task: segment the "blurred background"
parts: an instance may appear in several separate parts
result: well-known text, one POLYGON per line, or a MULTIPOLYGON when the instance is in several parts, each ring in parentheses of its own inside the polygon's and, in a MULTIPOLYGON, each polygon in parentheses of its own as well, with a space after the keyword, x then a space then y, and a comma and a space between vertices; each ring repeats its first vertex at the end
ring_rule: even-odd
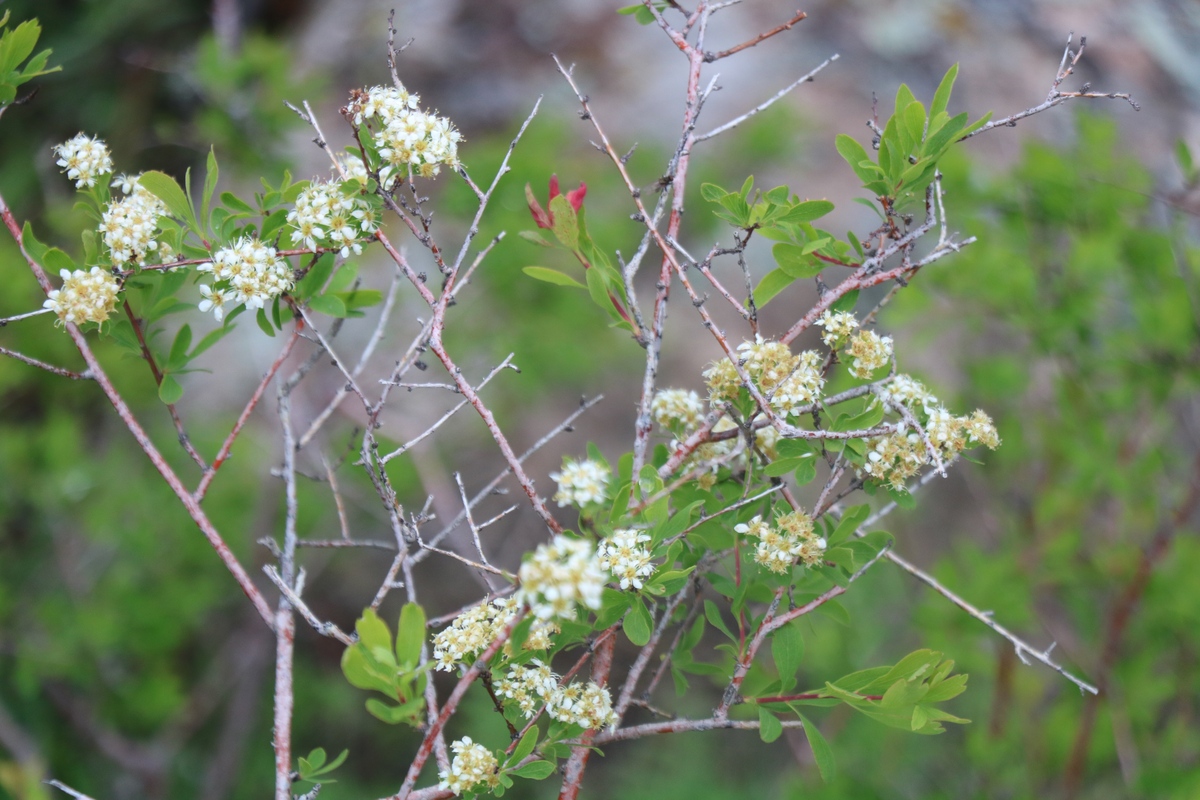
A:
MULTIPOLYGON (((945 180, 951 228, 980 242, 928 271, 881 316, 901 363, 956 409, 983 408, 995 417, 1005 446, 922 491, 917 508, 887 519, 900 551, 1025 637, 1105 689, 1095 702, 1045 668, 1026 666, 991 632, 886 563, 875 568, 844 598, 852 621, 811 620, 801 683, 810 685, 929 646, 943 651, 971 676, 968 691, 948 709, 974 722, 929 740, 882 727, 842 707, 816 716, 839 761, 839 777, 822 784, 803 736, 794 731, 766 746, 753 733, 698 733, 612 746, 591 768, 585 796, 679 798, 1200 797, 1200 550, 1193 511, 1200 500, 1197 321, 1200 193, 1188 152, 1200 155, 1200 6, 1184 1, 813 0, 797 28, 713 66, 721 88, 705 109, 706 130, 752 107, 836 53, 840 58, 770 111, 696 149, 685 245, 698 252, 730 237, 698 195, 702 181, 736 188, 746 177, 838 203, 829 228, 869 230, 875 217, 850 200, 862 191, 832 145, 840 131, 865 141, 874 95, 886 115, 900 81, 927 99, 952 63, 962 64, 952 109, 1005 116, 1044 100, 1070 31, 1090 42, 1071 88, 1132 92, 1141 112, 1120 101, 1080 101, 969 141, 950 156, 945 180)), ((94 386, 71 383, 9 359, 0 360, 0 797, 44 798, 51 775, 98 798, 251 798, 271 783, 270 712, 273 641, 94 386)), ((529 463, 538 482, 592 440, 614 460, 629 444, 643 356, 582 297, 523 276, 526 264, 568 268, 565 254, 540 250, 513 234, 532 226, 523 196, 527 181, 542 198, 552 171, 569 187, 586 180, 589 229, 600 244, 629 255, 639 240, 627 194, 600 155, 550 54, 570 64, 618 150, 637 145, 629 167, 649 191, 679 137, 685 62, 660 32, 595 0, 417 0, 395 3, 402 81, 466 134, 460 154, 477 182, 488 179, 538 96, 545 96, 483 225, 482 236, 508 231, 451 317, 448 344, 475 377, 512 352, 522 374, 498 377, 486 395, 520 451, 593 395, 607 398, 529 463)), ((211 144, 221 164, 222 188, 247 196, 288 169, 298 179, 328 174, 328 162, 283 101, 310 101, 332 143, 350 141, 337 111, 352 88, 386 83, 387 1, 8 0, 14 21, 38 16, 61 73, 37 80, 37 94, 0 123, 0 193, 41 238, 77 253, 83 218, 49 148, 82 130, 107 140, 119 172, 200 170, 211 144)), ((379 797, 397 790, 417 738, 372 718, 338 669, 341 646, 298 630, 295 750, 351 751, 323 798, 379 797)), ((282 486, 269 475, 279 438, 273 405, 263 403, 205 504, 252 575, 270 556, 256 541, 282 528, 282 486)), ((247 323, 206 355, 179 408, 201 453, 213 453, 278 346, 247 323)), ((389 468, 406 504, 450 518, 458 511, 454 469, 474 491, 500 471, 500 461, 477 418, 466 419, 389 468)), ((386 553, 306 551, 307 596, 319 615, 349 628, 388 568, 386 553)), ((101 345, 114 377, 181 472, 196 480, 143 365, 101 345)), ((670 320, 662 383, 696 390, 717 349, 683 303, 670 320)), ((792 0, 747 0, 715 17, 708 49, 729 47, 792 17, 792 0)), ((67 337, 42 316, 0 329, 0 344, 57 364, 78 364, 67 337)), ((0 317, 40 307, 40 293, 10 241, 0 242, 0 317)), ((421 588, 434 616, 477 598, 479 585, 452 561, 434 565, 421 588)), ((396 403, 381 432, 399 443, 424 429, 454 400, 411 393, 396 403)), ((431 185, 443 242, 458 241, 475 199, 451 174, 431 185)), ((345 468, 342 480, 353 534, 367 539, 386 530, 369 484, 345 468)), ((339 524, 328 486, 313 482, 302 497, 301 535, 327 539, 339 524)), ((529 515, 496 528, 497 560, 511 568, 540 529, 529 515)), ((418 329, 419 306, 408 298, 375 361, 384 371, 418 329)), ((813 298, 806 287, 791 287, 764 312, 765 331, 780 333, 813 298)), ((318 412, 342 382, 333 369, 313 375, 295 404, 302 419, 318 412)), ((462 711, 455 734, 504 741, 484 697, 462 711)), ((353 447, 356 418, 350 401, 318 446, 334 460, 353 447)), ((716 698, 700 687, 679 702, 663 687, 663 703, 703 716, 716 698)), ((389 267, 372 255, 361 260, 366 285, 386 289, 389 267)), ((553 782, 517 784, 516 797, 553 797, 553 782)), ((338 338, 348 353, 365 341, 370 326, 354 325, 338 338)), ((750 252, 759 275, 770 269, 767 250, 750 252)))

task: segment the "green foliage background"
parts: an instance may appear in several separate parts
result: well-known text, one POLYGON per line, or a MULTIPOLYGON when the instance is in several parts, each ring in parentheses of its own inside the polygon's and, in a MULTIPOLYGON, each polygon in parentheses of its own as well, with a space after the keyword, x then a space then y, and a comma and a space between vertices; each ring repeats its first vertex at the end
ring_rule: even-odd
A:
MULTIPOLYGON (((945 175, 952 224, 981 241, 925 273, 886 313, 882 321, 923 353, 940 396, 993 413, 1005 446, 924 495, 899 529, 899 549, 926 564, 938 552, 937 576, 1034 642, 1060 641, 1060 658, 1106 686, 1083 762, 1070 766, 1088 701, 1048 670, 1023 666, 1001 641, 943 600, 882 565, 845 596, 851 627, 820 616, 806 626, 805 671, 816 681, 921 645, 942 650, 972 676, 970 688, 951 710, 975 723, 937 738, 904 736, 841 709, 816 719, 838 755, 839 778, 822 785, 802 738, 790 732, 770 746, 750 734, 719 732, 613 746, 592 774, 591 796, 854 798, 868 796, 927 798, 1063 796, 1074 785, 1082 798, 1200 796, 1200 695, 1197 691, 1200 550, 1191 519, 1171 520, 1195 486, 1198 269, 1194 220, 1161 199, 1180 179, 1158 180, 1128 154, 1111 122, 1075 114, 1072 140, 1060 146, 1029 144, 1013 170, 990 175, 959 149, 945 175), (1113 612, 1156 533, 1167 541, 1109 664, 1103 660, 1113 612)), ((0 749, 0 797, 45 798, 39 777, 50 774, 99 797, 255 797, 269 784, 270 642, 217 562, 96 391, 6 359, 0 361, 0 704, 39 755, 0 749), (205 770, 214 762, 232 765, 222 784, 205 770), (222 655, 231 642, 243 649, 241 661, 222 655), (243 741, 242 753, 221 753, 228 741, 243 741)), ((52 237, 77 230, 65 192, 40 188, 48 146, 83 128, 108 138, 122 168, 179 168, 199 162, 211 141, 230 172, 280 169, 285 155, 256 146, 293 125, 278 99, 316 98, 319 87, 292 81, 287 47, 267 37, 248 37, 238 58, 223 58, 203 32, 203 6, 180 3, 162 16, 133 3, 94 4, 78 17, 47 3, 36 8, 65 73, 46 80, 45 97, 10 111, 0 125, 0 185, 17 212, 52 237), (197 55, 178 71, 200 89, 183 104, 169 78, 146 76, 138 92, 112 81, 103 68, 130 51, 113 31, 197 55)), ((522 278, 519 269, 544 255, 510 235, 451 333, 458 350, 478 341, 482 359, 515 351, 525 376, 499 404, 503 421, 515 423, 531 401, 627 386, 640 358, 594 311, 586 297, 522 278)), ((340 649, 303 631, 298 646, 296 748, 351 749, 350 757, 322 798, 380 797, 391 791, 416 740, 367 716, 337 668, 340 649)), ((541 195, 550 172, 588 182, 588 224, 595 240, 631 251, 622 190, 566 126, 544 113, 519 149, 483 236, 529 227, 522 189, 529 181, 541 195)), ((252 573, 267 555, 253 541, 279 527, 280 494, 252 437, 270 447, 269 419, 242 442, 206 505, 252 573)), ((700 166, 692 180, 734 184, 779 156, 778 117, 765 116, 740 134, 739 159, 700 166)), ((142 365, 100 349, 115 379, 163 443, 175 436, 142 365)), ((56 364, 73 364, 70 342, 43 317, 0 331, 0 343, 56 364)), ((321 614, 353 620, 362 601, 336 589, 367 571, 365 555, 325 562, 314 597, 330 591, 321 614)), ((0 317, 40 306, 40 295, 10 242, 0 243, 0 317)), ((465 155, 477 175, 498 161, 513 132, 471 132, 465 155)), ((191 433, 203 451, 215 450, 229 421, 199 417, 191 433)), ((496 720, 468 704, 459 725, 482 737, 496 720)), ((446 217, 467 206, 467 192, 451 184, 440 199, 446 217)), ((648 175, 665 155, 646 146, 630 165, 648 175)), ((301 520, 302 533, 331 524, 332 503, 301 520)), ((519 785, 513 796, 550 796, 550 783, 519 785)), ((420 494, 411 466, 395 465, 399 483, 420 494)), ((184 453, 167 446, 168 457, 187 475, 184 453)), ((704 714, 712 698, 696 697, 696 713, 704 714)))

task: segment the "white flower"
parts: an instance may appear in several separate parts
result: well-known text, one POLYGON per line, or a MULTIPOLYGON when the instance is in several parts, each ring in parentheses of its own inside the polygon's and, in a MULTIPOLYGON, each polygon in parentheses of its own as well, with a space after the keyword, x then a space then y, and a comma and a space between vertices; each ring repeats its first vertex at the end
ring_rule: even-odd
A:
POLYGON ((499 784, 498 761, 493 753, 483 745, 476 743, 467 735, 451 743, 451 750, 456 754, 448 770, 439 771, 439 788, 451 790, 457 796, 483 782, 489 789, 494 788, 499 784))
POLYGON ((50 309, 58 316, 58 324, 68 323, 81 324, 87 322, 103 323, 115 308, 119 287, 115 278, 111 273, 93 266, 88 272, 81 270, 70 271, 63 269, 60 274, 63 280, 61 289, 51 291, 42 307, 50 309))
POLYGON ((120 200, 111 202, 103 214, 102 221, 98 229, 103 235, 104 243, 109 249, 113 266, 121 266, 130 262, 143 264, 148 254, 159 249, 154 237, 161 216, 167 213, 166 205, 157 197, 136 183, 136 178, 122 177, 125 181, 133 181, 130 187, 132 193, 120 200))
POLYGON ((859 322, 853 314, 848 312, 831 312, 827 310, 815 323, 823 328, 822 339, 825 344, 832 348, 837 348, 843 345, 854 331, 859 327, 859 322))
POLYGON ((357 96, 350 105, 355 125, 370 124, 374 130, 373 139, 383 163, 379 176, 385 189, 392 188, 397 178, 406 178, 410 172, 425 177, 437 176, 443 164, 456 168, 459 164, 457 148, 461 135, 449 120, 417 109, 419 98, 403 88, 376 86, 357 96))
POLYGON ((557 687, 547 700, 546 705, 547 714, 556 720, 569 724, 576 724, 588 730, 598 730, 617 721, 612 708, 611 696, 607 689, 589 681, 585 684, 574 683, 561 687, 557 687))
POLYGON ((256 239, 244 237, 231 245, 217 251, 210 262, 199 265, 197 269, 203 272, 212 272, 216 281, 226 285, 220 289, 224 294, 224 302, 244 303, 248 309, 263 308, 267 302, 293 286, 292 270, 286 259, 278 257, 276 250, 256 239))
POLYGON ((566 458, 561 472, 551 473, 550 477, 560 485, 554 498, 559 506, 575 505, 581 508, 596 503, 604 502, 607 497, 607 488, 610 478, 609 471, 599 462, 590 460, 574 461, 566 458))
MULTIPOLYGON (((449 626, 435 636, 433 656, 439 671, 449 671, 457 664, 484 651, 509 624, 521 606, 514 597, 485 601, 465 611, 453 620, 449 626)), ((559 631, 558 626, 548 621, 538 620, 533 624, 523 645, 523 650, 545 650, 551 646, 551 636, 559 631)))
POLYGON ((694 391, 678 389, 668 389, 657 392, 652 401, 651 412, 654 419, 662 427, 669 427, 676 424, 682 425, 684 429, 693 429, 699 425, 704 415, 704 409, 699 395, 694 391))
POLYGON ((496 683, 497 695, 516 701, 518 708, 527 719, 532 718, 539 708, 558 688, 558 676, 553 673, 550 668, 538 659, 532 659, 525 665, 512 666, 505 677, 496 683))
POLYGON ((851 340, 846 353, 854 359, 849 371, 855 377, 861 379, 869 379, 873 371, 888 364, 892 356, 893 350, 893 341, 891 337, 881 337, 872 330, 860 330, 851 340))
POLYGON ((77 188, 92 187, 99 176, 111 173, 113 166, 109 151, 102 140, 80 133, 71 139, 52 148, 58 159, 55 163, 62 168, 70 179, 75 180, 77 188))
POLYGON ((775 573, 786 574, 797 561, 811 567, 820 562, 826 548, 825 538, 815 536, 812 519, 802 511, 797 510, 777 518, 773 525, 763 521, 760 515, 747 522, 735 525, 734 531, 759 539, 755 551, 755 561, 775 573))
POLYGON ((211 310, 217 322, 221 322, 225 313, 224 307, 229 298, 226 291, 218 289, 214 291, 210 285, 204 284, 199 286, 199 290, 203 298, 198 305, 198 310, 203 313, 211 310))
POLYGON ((313 250, 321 247, 337 249, 344 258, 352 251, 361 254, 360 234, 367 238, 376 232, 375 214, 368 200, 359 193, 344 194, 341 184, 314 180, 297 197, 294 209, 287 214, 287 221, 293 228, 291 242, 313 250))
POLYGON ((518 602, 528 603, 534 615, 542 620, 555 617, 570 618, 574 616, 577 603, 594 610, 600 608, 602 588, 607 578, 594 557, 591 543, 585 540, 573 539, 559 534, 550 543, 540 545, 522 565, 519 572, 520 587, 517 594, 518 602))
POLYGON ((600 542, 598 549, 598 563, 601 568, 606 570, 618 581, 622 590, 627 590, 631 587, 640 590, 643 586, 643 579, 653 574, 655 568, 651 560, 651 552, 642 545, 652 539, 649 535, 632 529, 616 529, 609 538, 600 542))

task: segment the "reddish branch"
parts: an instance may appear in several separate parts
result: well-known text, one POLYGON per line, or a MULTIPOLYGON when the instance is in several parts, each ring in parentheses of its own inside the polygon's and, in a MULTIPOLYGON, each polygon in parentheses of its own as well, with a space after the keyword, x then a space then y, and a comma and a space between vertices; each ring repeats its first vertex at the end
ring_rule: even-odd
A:
POLYGON ((807 17, 806 12, 797 12, 795 16, 788 21, 770 30, 760 34, 747 41, 726 50, 705 54, 704 61, 711 62, 722 59, 744 50, 755 46, 765 40, 790 29, 795 25, 807 17))

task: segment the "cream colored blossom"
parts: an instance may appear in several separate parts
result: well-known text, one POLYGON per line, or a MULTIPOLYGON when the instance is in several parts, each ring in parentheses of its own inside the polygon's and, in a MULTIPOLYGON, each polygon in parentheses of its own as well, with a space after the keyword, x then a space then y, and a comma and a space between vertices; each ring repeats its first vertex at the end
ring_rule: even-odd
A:
POLYGON ((849 370, 854 377, 861 379, 869 379, 874 371, 888 364, 892 358, 893 350, 893 341, 891 337, 882 337, 870 330, 860 330, 851 340, 846 352, 853 360, 849 370))
POLYGON ((521 566, 518 574, 520 585, 517 595, 518 602, 528 603, 534 615, 540 619, 573 618, 577 604, 590 609, 599 609, 601 601, 601 593, 606 577, 595 558, 591 543, 585 540, 570 538, 559 534, 549 543, 540 545, 521 566))
POLYGON ((859 323, 854 314, 847 312, 832 312, 827 310, 815 323, 824 329, 821 336, 824 343, 831 348, 837 349, 843 346, 855 330, 859 328, 859 323))
MULTIPOLYGON (((508 626, 521 606, 514 597, 485 601, 463 612, 433 638, 433 657, 439 671, 448 671, 483 652, 508 626)), ((535 620, 521 648, 525 650, 544 650, 550 647, 552 635, 558 632, 558 626, 548 621, 535 620)), ((506 643, 505 650, 508 655, 512 653, 511 643, 506 643)))
POLYGON ((71 139, 53 147, 53 151, 58 157, 56 164, 61 167, 70 179, 75 180, 77 188, 92 187, 99 177, 112 173, 113 165, 108 148, 102 140, 80 133, 71 139))
POLYGON ((58 316, 58 324, 68 323, 81 324, 88 322, 103 323, 114 310, 119 290, 117 280, 111 273, 93 266, 89 271, 77 270, 73 271, 61 270, 60 274, 63 280, 62 287, 49 293, 42 307, 50 309, 58 316))
POLYGON ((698 394, 692 390, 667 389, 657 392, 651 403, 651 413, 655 421, 665 428, 681 425, 686 431, 698 427, 704 417, 704 407, 698 394))
POLYGON ((439 771, 439 788, 451 790, 456 796, 468 790, 472 790, 482 784, 489 790, 499 785, 498 760, 489 749, 466 736, 451 743, 450 748, 455 755, 449 769, 439 771))
POLYGON ((643 586, 643 579, 653 574, 655 568, 651 560, 651 552, 643 545, 652 539, 649 535, 633 529, 615 529, 610 537, 601 541, 598 547, 598 563, 601 568, 609 572, 619 583, 621 590, 627 590, 631 588, 640 590, 643 586))
POLYGON ((158 243, 154 237, 161 217, 167 213, 167 208, 161 200, 137 183, 137 177, 122 176, 124 185, 132 181, 130 193, 123 199, 111 202, 104 212, 99 227, 105 246, 109 249, 112 265, 121 266, 131 262, 140 265, 147 261, 150 254, 158 250, 158 243))
POLYGON ((607 488, 610 478, 610 472, 601 463, 591 460, 575 461, 567 458, 560 472, 549 475, 559 486, 554 499, 560 507, 572 505, 582 508, 592 504, 604 502, 607 498, 607 488))

